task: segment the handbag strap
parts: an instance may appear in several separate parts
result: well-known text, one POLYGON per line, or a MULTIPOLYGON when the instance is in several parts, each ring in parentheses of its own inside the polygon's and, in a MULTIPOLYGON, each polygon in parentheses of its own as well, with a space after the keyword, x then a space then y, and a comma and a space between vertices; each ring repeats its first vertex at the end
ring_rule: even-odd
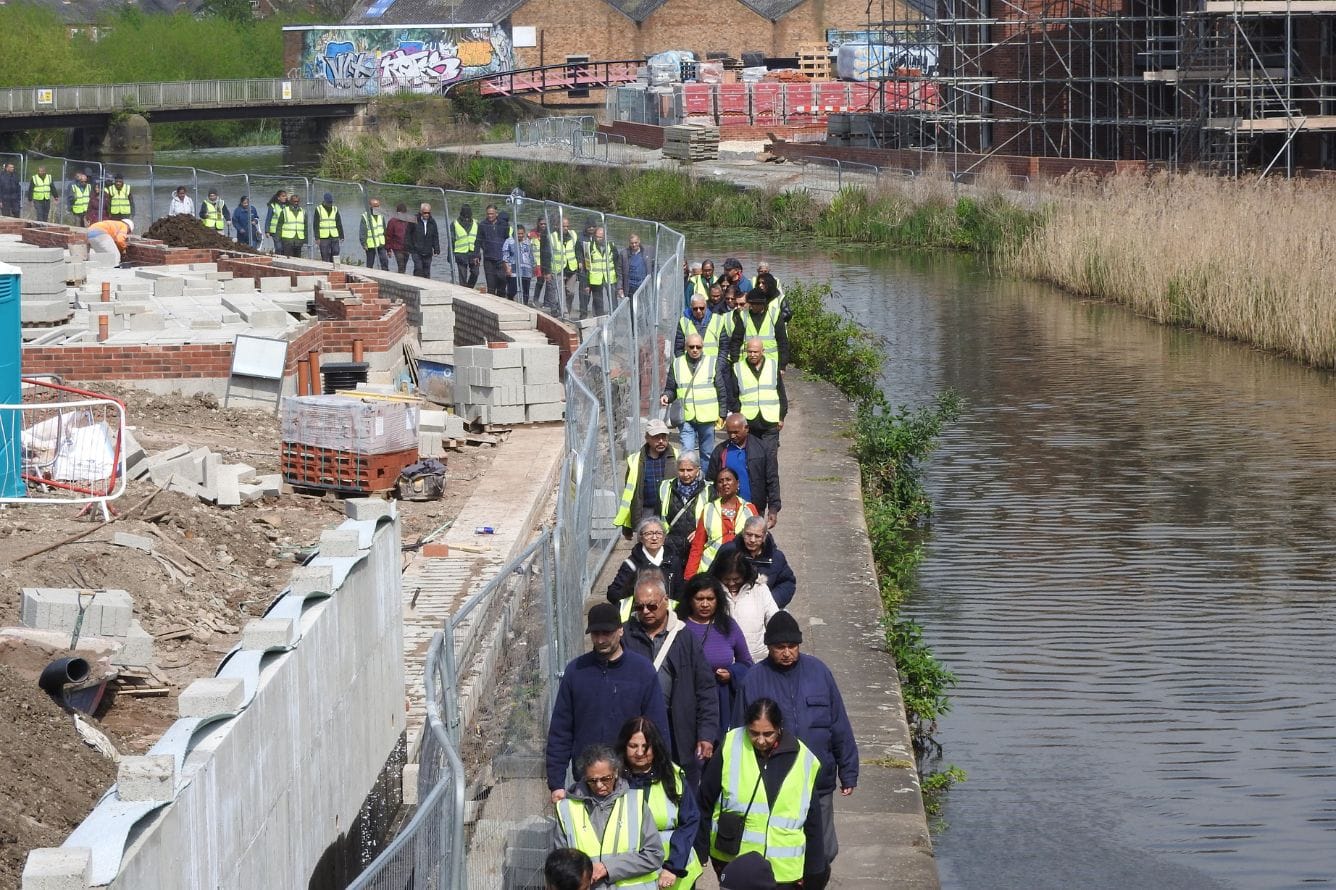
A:
POLYGON ((763 770, 758 763, 758 777, 751 793, 748 805, 743 814, 744 831, 745 829, 745 822, 755 801, 756 794, 763 776, 763 770))

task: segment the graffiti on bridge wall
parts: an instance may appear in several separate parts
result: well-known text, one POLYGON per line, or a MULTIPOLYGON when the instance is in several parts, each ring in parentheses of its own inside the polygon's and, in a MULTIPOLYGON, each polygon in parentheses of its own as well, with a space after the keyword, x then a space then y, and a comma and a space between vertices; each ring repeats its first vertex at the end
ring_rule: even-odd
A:
POLYGON ((367 92, 394 91, 433 92, 459 79, 513 69, 513 54, 509 35, 501 26, 439 27, 374 28, 312 28, 303 35, 302 70, 305 77, 326 80, 336 87, 357 89, 367 92))

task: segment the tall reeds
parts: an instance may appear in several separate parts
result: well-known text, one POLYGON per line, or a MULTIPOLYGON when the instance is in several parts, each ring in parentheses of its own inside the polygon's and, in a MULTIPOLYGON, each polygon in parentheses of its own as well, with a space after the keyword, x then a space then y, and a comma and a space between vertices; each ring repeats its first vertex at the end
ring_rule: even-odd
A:
POLYGON ((1050 194, 1042 224, 1000 258, 1002 268, 1082 294, 1121 303, 1162 323, 1190 325, 1328 368, 1336 366, 1336 256, 1335 187, 1310 181, 1235 182, 1198 175, 1126 176, 1101 180, 1075 179, 1060 183, 1050 194))

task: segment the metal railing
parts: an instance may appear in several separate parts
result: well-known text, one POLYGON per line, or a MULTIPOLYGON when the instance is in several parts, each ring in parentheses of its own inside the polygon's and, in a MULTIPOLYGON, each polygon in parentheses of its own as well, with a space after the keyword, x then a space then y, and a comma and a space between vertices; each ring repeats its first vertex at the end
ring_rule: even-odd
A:
POLYGON ((56 115, 76 113, 105 113, 188 108, 286 104, 300 105, 327 102, 365 102, 376 97, 356 88, 340 88, 324 79, 293 79, 265 78, 252 79, 19 87, 0 90, 0 115, 56 115))

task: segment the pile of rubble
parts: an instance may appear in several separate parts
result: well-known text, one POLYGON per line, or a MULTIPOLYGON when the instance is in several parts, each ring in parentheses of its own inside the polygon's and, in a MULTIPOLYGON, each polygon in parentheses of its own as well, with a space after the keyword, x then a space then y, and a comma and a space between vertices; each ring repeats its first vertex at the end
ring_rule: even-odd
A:
POLYGON ((206 446, 193 449, 183 444, 149 456, 127 431, 125 447, 128 479, 134 480, 146 477, 159 488, 183 493, 220 506, 235 506, 281 495, 282 478, 280 474, 258 475, 255 467, 245 464, 225 464, 222 455, 213 452, 206 446))
POLYGON ((184 215, 174 215, 161 218, 155 221, 144 234, 145 237, 161 241, 172 247, 178 247, 227 250, 247 254, 258 253, 254 250, 240 245, 236 241, 208 228, 196 217, 184 215))

